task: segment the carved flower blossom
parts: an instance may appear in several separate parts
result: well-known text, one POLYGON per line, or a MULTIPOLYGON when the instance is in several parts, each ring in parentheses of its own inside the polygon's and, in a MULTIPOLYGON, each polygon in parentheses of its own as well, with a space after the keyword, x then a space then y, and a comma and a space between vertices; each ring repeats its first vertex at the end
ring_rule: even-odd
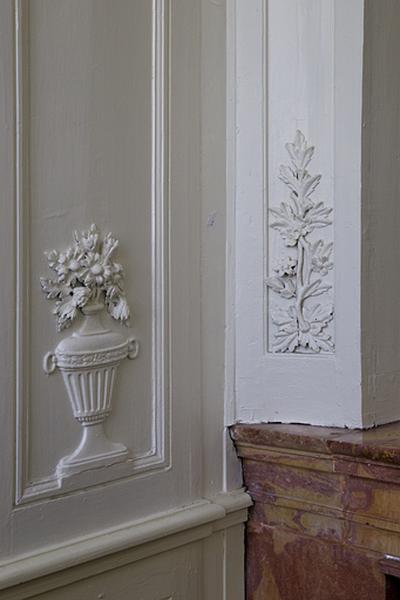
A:
POLYGON ((318 240, 312 247, 312 270, 319 273, 323 276, 327 275, 329 271, 333 268, 333 262, 330 261, 331 254, 333 249, 333 244, 329 243, 325 245, 322 240, 318 240))
POLYGON ((276 220, 271 223, 271 227, 279 231, 286 245, 290 247, 296 246, 301 236, 304 236, 312 231, 310 225, 296 215, 292 207, 285 203, 281 203, 279 209, 271 209, 270 211, 276 220))
POLYGON ((48 259, 49 267, 56 272, 60 281, 67 281, 68 285, 75 277, 75 273, 79 270, 82 257, 82 251, 77 247, 71 247, 67 251, 59 253, 56 249, 45 253, 48 259))
POLYGON ((110 280, 112 276, 112 267, 104 257, 100 253, 89 252, 83 261, 83 267, 80 273, 85 285, 90 287, 93 286, 101 286, 106 282, 110 280))
POLYGON ((118 241, 109 232, 101 242, 98 228, 93 224, 88 230, 79 234, 75 232, 73 246, 62 252, 55 250, 45 253, 49 266, 56 274, 56 279, 41 278, 41 286, 48 299, 57 300, 54 312, 58 316, 57 324, 59 331, 69 326, 79 313, 88 303, 103 300, 111 316, 115 319, 125 322, 129 320, 130 312, 123 288, 124 278, 122 266, 111 258, 118 245, 118 241))
POLYGON ((83 232, 79 235, 77 231, 74 232, 74 239, 76 243, 76 247, 80 248, 85 251, 91 252, 95 251, 98 245, 99 237, 99 233, 96 225, 92 224, 88 230, 83 232))
POLYGON ((279 209, 271 209, 270 211, 276 220, 271 223, 271 227, 278 230, 286 245, 292 247, 297 245, 301 237, 305 237, 316 228, 324 227, 331 224, 330 215, 332 209, 324 207, 323 203, 319 202, 315 204, 310 201, 302 214, 297 214, 296 209, 287 203, 281 203, 279 209))
POLYGON ((291 256, 286 256, 275 259, 273 269, 280 277, 287 275, 288 276, 292 276, 296 274, 297 259, 291 256))

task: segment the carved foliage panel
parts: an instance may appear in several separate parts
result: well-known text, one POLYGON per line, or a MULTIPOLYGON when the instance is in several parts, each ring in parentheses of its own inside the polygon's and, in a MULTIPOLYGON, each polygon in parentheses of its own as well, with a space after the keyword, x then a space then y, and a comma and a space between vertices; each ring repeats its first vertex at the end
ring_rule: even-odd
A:
MULTIPOLYGON (((167 102, 168 92, 168 1, 90 0, 15 0, 16 112, 16 163, 18 227, 16 257, 18 309, 16 328, 17 347, 16 478, 16 503, 135 475, 147 470, 165 468, 169 461, 168 408, 168 198, 165 177, 168 154, 167 102), (46 272, 45 250, 70 246, 71 231, 88 229, 93 221, 104 231, 113 231, 120 240, 119 258, 124 265, 127 295, 134 309, 128 336, 140 338, 141 352, 136 362, 121 365, 114 389, 113 411, 106 424, 108 434, 124 443, 131 455, 125 464, 73 478, 61 489, 55 475, 55 468, 60 458, 76 447, 80 437, 80 426, 73 419, 61 376, 46 377, 41 368, 42 356, 60 341, 49 306, 41 297, 39 276, 46 272)), ((108 318, 107 327, 121 329, 108 318)))
POLYGON ((334 344, 330 325, 334 317, 334 309, 331 291, 333 286, 325 280, 333 268, 333 248, 332 235, 322 238, 319 231, 333 225, 332 208, 325 206, 323 200, 316 198, 321 178, 320 174, 315 175, 309 172, 310 166, 314 153, 314 147, 309 145, 302 132, 298 130, 292 143, 285 144, 290 164, 281 164, 279 178, 286 188, 286 197, 278 206, 269 209, 270 218, 269 227, 280 235, 280 246, 274 257, 270 273, 265 282, 271 292, 271 306, 270 310, 272 347, 273 352, 306 353, 334 352, 334 344))
POLYGON ((312 356, 330 355, 335 352, 334 317, 334 169, 334 57, 335 45, 334 34, 335 3, 331 0, 325 2, 297 0, 270 0, 264 5, 266 37, 264 63, 265 88, 269 90, 264 99, 267 124, 264 134, 264 240, 264 349, 266 353, 297 354, 312 356))

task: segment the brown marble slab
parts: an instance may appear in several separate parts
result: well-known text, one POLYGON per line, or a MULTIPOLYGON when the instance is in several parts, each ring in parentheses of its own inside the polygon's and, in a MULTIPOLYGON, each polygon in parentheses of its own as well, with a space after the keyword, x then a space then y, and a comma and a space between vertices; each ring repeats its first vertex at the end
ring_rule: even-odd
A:
POLYGON ((400 496, 400 424, 396 423, 365 431, 297 425, 267 424, 239 424, 232 427, 231 434, 243 463, 245 483, 254 501, 247 528, 247 600, 383 600, 400 596, 400 496))
POLYGON ((247 540, 248 544, 247 559, 247 598, 256 600, 385 600, 385 585, 381 571, 374 558, 366 554, 354 551, 340 544, 326 544, 314 538, 288 533, 282 529, 265 527, 260 533, 249 530, 247 540))
POLYGON ((358 457, 391 464, 400 464, 400 422, 381 426, 368 430, 357 430, 289 424, 239 424, 232 427, 231 432, 233 438, 238 445, 245 443, 263 446, 269 446, 307 451, 358 457))

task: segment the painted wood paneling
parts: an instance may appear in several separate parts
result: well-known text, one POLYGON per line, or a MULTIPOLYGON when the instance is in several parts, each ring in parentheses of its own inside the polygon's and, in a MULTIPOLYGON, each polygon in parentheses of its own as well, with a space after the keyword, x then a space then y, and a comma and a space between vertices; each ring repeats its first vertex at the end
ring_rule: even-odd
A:
POLYGON ((199 101, 200 69, 198 4, 165 0, 107 1, 11 0, 0 4, 2 93, 0 107, 6 152, 2 157, 2 237, 7 246, 3 258, 8 274, 1 324, 5 360, 2 435, 4 450, 1 514, 1 556, 13 556, 180 505, 187 504, 201 496, 201 433, 198 427, 200 413, 200 291, 199 230, 200 114, 199 101), (80 436, 79 426, 74 420, 60 375, 46 376, 41 367, 42 358, 66 334, 57 334, 50 304, 41 295, 39 276, 49 275, 43 251, 56 247, 69 247, 73 231, 86 229, 92 221, 120 239, 119 257, 126 270, 127 294, 133 309, 132 331, 140 341, 141 349, 138 361, 122 365, 115 384, 113 413, 106 425, 111 438, 122 441, 131 451, 131 461, 89 471, 58 486, 53 473, 58 460, 75 448, 80 436))
POLYGON ((125 266, 128 296, 134 312, 133 325, 142 347, 138 364, 121 366, 114 393, 115 409, 107 423, 110 438, 118 437, 131 451, 132 463, 119 476, 167 464, 169 451, 165 445, 168 438, 168 341, 166 336, 168 292, 167 228, 168 200, 164 175, 168 138, 165 134, 165 66, 168 54, 168 34, 164 30, 168 19, 168 3, 119 2, 115 10, 106 2, 24 2, 16 3, 17 108, 20 127, 17 133, 19 187, 17 197, 20 218, 18 222, 18 294, 21 300, 17 318, 20 359, 18 365, 18 427, 17 449, 18 465, 17 502, 53 489, 54 468, 61 456, 76 446, 80 435, 79 427, 71 416, 61 378, 44 376, 40 361, 46 348, 53 348, 60 339, 50 315, 50 307, 38 293, 38 274, 47 274, 43 252, 54 247, 69 247, 73 229, 88 227, 89 221, 117 232, 121 242, 119 255, 125 266))
POLYGON ((0 598, 140 597, 157 600, 243 598, 243 526, 250 501, 247 494, 226 492, 240 486, 240 471, 225 426, 225 342, 225 181, 219 176, 225 162, 225 68, 226 4, 192 0, 8 0, 0 3, 0 195, 0 265, 8 280, 0 289, 1 376, 0 557, 0 598), (111 439, 123 442, 131 450, 131 460, 64 478, 61 488, 53 475, 57 461, 75 448, 80 436, 79 424, 75 423, 60 374, 46 375, 42 370, 42 358, 69 332, 57 334, 50 305, 41 294, 39 277, 49 275, 44 249, 69 247, 73 231, 87 229, 92 222, 120 239, 119 258, 126 270, 127 294, 134 313, 130 332, 140 341, 140 355, 136 361, 122 366, 116 381, 113 411, 106 425, 111 439))
POLYGON ((271 0, 247 5, 237 2, 236 33, 236 110, 235 117, 236 153, 233 159, 235 182, 235 305, 233 313, 235 353, 236 413, 231 418, 248 422, 265 421, 300 422, 328 425, 360 426, 362 421, 360 337, 361 333, 359 280, 361 240, 360 202, 363 17, 363 0, 349 4, 340 0, 271 0), (288 154, 284 144, 293 142, 297 130, 301 130, 315 151, 308 169, 312 175, 323 175, 311 199, 333 209, 329 219, 331 225, 313 232, 315 238, 334 243, 334 269, 330 270, 323 282, 333 286, 329 291, 316 298, 316 303, 333 303, 335 317, 323 329, 334 341, 334 348, 321 352, 277 352, 273 346, 277 329, 272 320, 273 312, 294 303, 268 289, 267 277, 274 274, 275 262, 284 252, 297 258, 293 247, 285 246, 279 233, 270 226, 276 221, 270 212, 289 199, 288 187, 280 180, 280 165, 288 165, 288 154))

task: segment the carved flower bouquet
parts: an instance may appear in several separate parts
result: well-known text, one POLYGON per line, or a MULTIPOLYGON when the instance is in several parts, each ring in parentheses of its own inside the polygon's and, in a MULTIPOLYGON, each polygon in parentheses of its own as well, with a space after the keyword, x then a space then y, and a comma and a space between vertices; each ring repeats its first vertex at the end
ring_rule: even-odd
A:
POLYGON ((281 203, 279 208, 270 209, 273 219, 270 226, 279 232, 287 251, 275 261, 273 268, 274 274, 266 279, 266 284, 273 292, 289 303, 287 308, 282 305, 275 307, 271 312, 272 323, 276 326, 273 348, 275 352, 333 352, 334 344, 327 327, 333 318, 333 304, 329 302, 318 302, 315 298, 325 296, 332 286, 322 281, 333 267, 331 256, 333 248, 333 242, 326 243, 320 239, 312 239, 313 231, 332 225, 331 215, 332 209, 324 206, 322 201, 313 199, 312 195, 320 183, 321 175, 311 175, 307 170, 314 153, 314 147, 308 145, 303 134, 297 130, 294 142, 285 145, 290 158, 290 165, 281 165, 280 178, 289 190, 289 199, 281 203))
POLYGON ((58 331, 68 328, 81 311, 84 316, 82 328, 61 340, 53 352, 49 352, 44 356, 43 366, 46 373, 51 374, 58 368, 62 374, 75 419, 83 426, 82 441, 73 453, 62 458, 57 465, 56 474, 59 480, 89 469, 102 467, 127 460, 128 451, 124 444, 109 440, 104 430, 104 422, 111 412, 113 388, 118 367, 125 358, 134 359, 138 353, 138 344, 135 339, 126 337, 121 333, 104 327, 101 317, 105 307, 114 320, 128 323, 130 313, 124 290, 124 276, 122 266, 111 258, 119 242, 109 233, 105 234, 103 241, 97 228, 93 223, 88 231, 74 234, 74 244, 65 251, 53 250, 45 253, 50 267, 56 274, 54 279, 41 278, 41 287, 47 298, 56 301, 54 312, 57 316, 58 331))
POLYGON ((122 266, 111 259, 118 245, 118 241, 108 232, 102 241, 96 225, 92 224, 88 231, 74 233, 74 244, 65 251, 52 250, 45 253, 49 266, 56 274, 56 278, 50 279, 42 277, 40 280, 42 289, 48 299, 56 301, 54 312, 57 316, 57 327, 59 331, 69 327, 82 309, 89 304, 104 303, 111 317, 128 324, 130 312, 124 291, 124 275, 122 266))

